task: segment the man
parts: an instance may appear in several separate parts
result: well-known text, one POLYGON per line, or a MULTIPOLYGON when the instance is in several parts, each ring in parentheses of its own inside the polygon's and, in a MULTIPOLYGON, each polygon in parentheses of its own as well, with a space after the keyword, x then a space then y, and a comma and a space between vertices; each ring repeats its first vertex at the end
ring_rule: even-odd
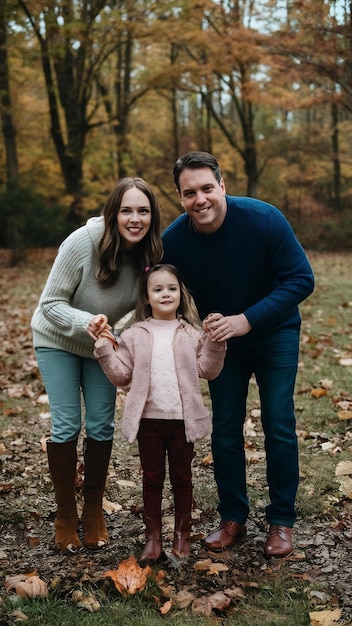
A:
POLYGON ((293 551, 292 530, 296 517, 295 502, 299 479, 298 454, 293 398, 299 351, 300 317, 298 306, 314 289, 314 277, 308 260, 289 223, 277 208, 254 198, 227 196, 219 166, 213 155, 205 152, 190 152, 177 160, 173 172, 178 194, 185 213, 175 220, 163 233, 164 256, 163 261, 177 266, 194 297, 205 328, 211 329, 218 341, 227 341, 228 345, 224 368, 219 376, 209 383, 213 412, 212 448, 214 463, 214 473, 219 495, 218 511, 221 517, 220 526, 205 539, 207 549, 220 551, 229 547, 246 534, 246 522, 249 512, 247 493, 243 426, 245 418, 249 380, 254 372, 258 386, 261 404, 261 419, 264 432, 270 504, 265 508, 269 530, 264 549, 265 556, 285 557, 293 551))

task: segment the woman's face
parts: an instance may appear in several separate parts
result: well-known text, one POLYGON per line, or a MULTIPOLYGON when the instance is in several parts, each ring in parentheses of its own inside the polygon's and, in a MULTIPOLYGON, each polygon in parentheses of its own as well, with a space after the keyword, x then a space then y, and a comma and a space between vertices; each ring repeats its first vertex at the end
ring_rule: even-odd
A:
POLYGON ((117 216, 117 220, 118 230, 122 240, 122 244, 123 248, 128 250, 143 239, 149 230, 151 224, 152 216, 150 203, 146 195, 141 191, 135 187, 129 189, 123 194, 120 207, 117 216))

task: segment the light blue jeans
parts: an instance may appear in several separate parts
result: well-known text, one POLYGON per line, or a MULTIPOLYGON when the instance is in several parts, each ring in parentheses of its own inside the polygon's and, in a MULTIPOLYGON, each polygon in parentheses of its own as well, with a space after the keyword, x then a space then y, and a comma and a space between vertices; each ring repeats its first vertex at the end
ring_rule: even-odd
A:
POLYGON ((80 433, 82 425, 82 396, 85 404, 85 427, 87 437, 101 442, 113 439, 116 398, 116 387, 108 380, 97 360, 77 356, 66 351, 48 348, 36 348, 35 352, 39 369, 48 395, 52 421, 51 440, 56 443, 62 443, 71 441, 77 438, 80 433))

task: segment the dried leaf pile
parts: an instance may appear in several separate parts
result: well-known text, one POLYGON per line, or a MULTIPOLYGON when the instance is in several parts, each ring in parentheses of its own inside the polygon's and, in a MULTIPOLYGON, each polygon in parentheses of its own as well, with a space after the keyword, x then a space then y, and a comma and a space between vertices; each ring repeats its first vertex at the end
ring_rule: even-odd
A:
MULTIPOLYGON (((313 406, 330 398, 336 420, 341 424, 341 437, 330 438, 318 431, 298 430, 300 441, 309 441, 315 454, 335 459, 335 475, 331 476, 332 488, 337 496, 331 500, 326 496, 327 517, 298 518, 294 533, 296 550, 291 557, 277 562, 265 561, 262 550, 266 534, 263 505, 266 498, 265 459, 258 406, 252 407, 245 422, 246 452, 249 486, 257 491, 263 499, 251 510, 247 539, 234 549, 220 554, 210 553, 203 549, 201 539, 218 524, 215 489, 209 440, 197 444, 193 469, 194 481, 200 494, 204 485, 214 501, 201 507, 196 499, 193 515, 192 552, 188 561, 179 561, 171 553, 173 522, 172 494, 167 481, 163 506, 163 534, 166 557, 157 566, 140 569, 137 560, 143 546, 144 530, 142 517, 141 476, 137 451, 124 441, 117 426, 104 503, 110 542, 105 550, 94 554, 84 550, 75 555, 57 554, 53 544, 53 526, 56 508, 46 459, 45 440, 50 433, 49 408, 32 349, 30 320, 44 277, 38 282, 37 269, 25 268, 5 268, 0 278, 1 307, 0 338, 0 373, 2 420, 0 424, 0 597, 15 593, 23 597, 46 596, 53 590, 70 596, 73 605, 91 612, 100 611, 100 602, 88 588, 92 583, 128 598, 132 595, 149 593, 149 585, 156 586, 155 607, 162 616, 174 611, 188 610, 199 616, 225 616, 257 590, 274 584, 276 576, 284 574, 295 586, 296 580, 303 583, 312 608, 309 617, 312 626, 335 624, 352 616, 352 461, 339 461, 342 448, 352 450, 352 388, 337 391, 336 382, 318 373, 315 384, 297 390, 297 399, 302 393, 308 395, 313 406)), ((322 347, 312 342, 306 329, 302 336, 303 358, 316 359, 322 347)), ((336 359, 344 371, 351 369, 351 355, 347 342, 343 352, 337 352, 336 359)), ((77 503, 82 508, 82 443, 81 439, 77 477, 77 503)), ((123 406, 124 394, 121 390, 117 407, 123 406)))

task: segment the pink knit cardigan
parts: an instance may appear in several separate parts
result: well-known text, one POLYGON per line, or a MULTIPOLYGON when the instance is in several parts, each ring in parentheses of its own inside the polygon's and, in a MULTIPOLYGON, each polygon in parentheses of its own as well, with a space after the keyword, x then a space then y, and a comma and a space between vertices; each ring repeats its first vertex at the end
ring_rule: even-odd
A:
MULTIPOLYGON (((175 364, 183 409, 186 437, 187 441, 194 442, 208 435, 211 429, 211 422, 208 409, 204 405, 200 387, 199 377, 211 380, 217 377, 223 368, 226 346, 226 342, 216 343, 209 340, 205 332, 192 326, 181 319, 180 324, 176 329, 173 341, 175 364)), ((152 347, 152 335, 147 321, 136 323, 121 334, 121 342, 116 350, 109 339, 99 338, 95 344, 94 354, 108 378, 115 386, 125 386, 130 384, 130 389, 127 395, 122 422, 122 433, 131 444, 137 435, 141 418, 149 390, 152 347)))

